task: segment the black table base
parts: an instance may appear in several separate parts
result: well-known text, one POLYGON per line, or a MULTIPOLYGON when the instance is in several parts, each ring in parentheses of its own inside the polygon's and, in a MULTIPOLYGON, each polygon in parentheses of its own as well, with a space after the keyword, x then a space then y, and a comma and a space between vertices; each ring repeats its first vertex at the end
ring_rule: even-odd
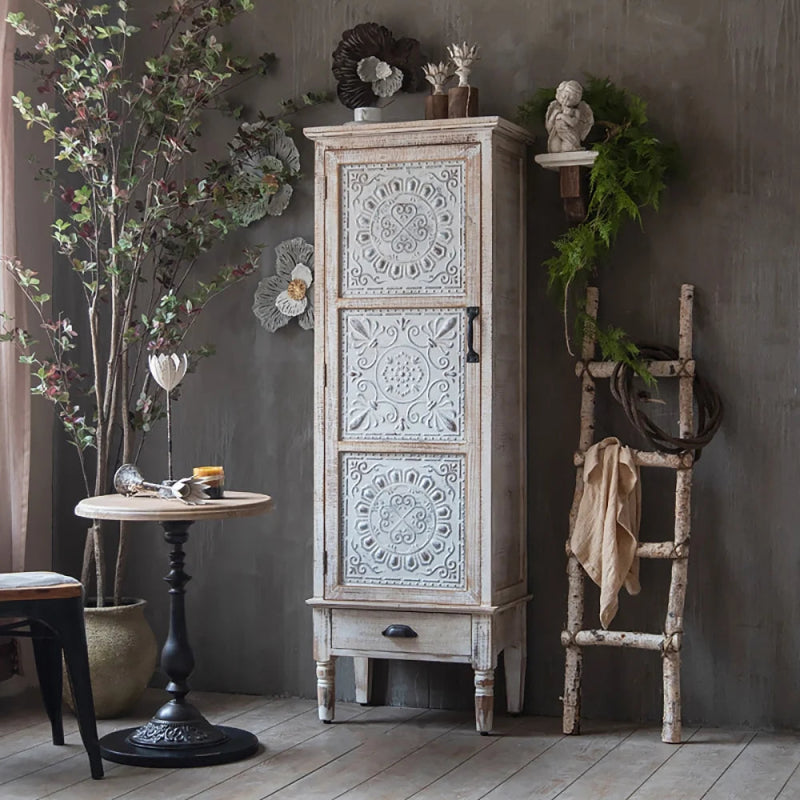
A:
POLYGON ((103 737, 100 741, 102 758, 113 762, 144 767, 197 767, 217 765, 236 761, 247 757, 255 753, 259 746, 258 738, 251 733, 240 729, 224 726, 214 726, 214 730, 218 732, 224 737, 224 741, 209 745, 194 745, 186 747, 160 747, 140 746, 132 743, 131 739, 141 728, 132 728, 116 731, 103 737))
POLYGON ((252 733, 232 727, 211 725, 186 698, 189 688, 187 680, 194 667, 194 658, 188 639, 184 605, 185 585, 190 579, 183 569, 185 556, 182 546, 188 539, 189 521, 162 522, 167 542, 172 545, 169 574, 165 579, 170 586, 170 623, 168 636, 161 653, 161 668, 170 680, 166 689, 174 698, 161 707, 150 721, 143 726, 116 731, 100 738, 101 757, 114 762, 147 767, 201 767, 232 762, 251 756, 259 747, 258 739, 252 733))

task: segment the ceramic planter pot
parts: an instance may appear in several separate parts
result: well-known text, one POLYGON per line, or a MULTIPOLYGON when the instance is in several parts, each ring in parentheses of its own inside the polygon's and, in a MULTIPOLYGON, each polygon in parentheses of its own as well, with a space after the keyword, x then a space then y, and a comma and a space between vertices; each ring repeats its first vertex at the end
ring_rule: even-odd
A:
MULTIPOLYGON (((146 600, 125 598, 122 605, 110 605, 99 608, 89 605, 84 609, 90 671, 96 717, 102 719, 123 716, 133 709, 149 682, 156 665, 157 647, 155 636, 144 615, 146 600)), ((74 710, 71 693, 65 675, 64 686, 64 697, 69 707, 74 710)))

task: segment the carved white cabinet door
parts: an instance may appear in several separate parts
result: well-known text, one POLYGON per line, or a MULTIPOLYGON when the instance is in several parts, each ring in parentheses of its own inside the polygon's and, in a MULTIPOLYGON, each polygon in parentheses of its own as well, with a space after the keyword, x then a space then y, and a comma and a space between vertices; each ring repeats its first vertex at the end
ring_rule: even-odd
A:
POLYGON ((327 155, 329 219, 339 222, 328 231, 330 248, 326 281, 330 331, 328 355, 329 407, 326 422, 327 475, 337 509, 328 515, 325 546, 334 567, 327 572, 326 597, 396 599, 405 595, 458 602, 475 601, 479 564, 475 524, 466 514, 469 495, 475 493, 471 428, 478 415, 480 371, 466 360, 469 326, 467 307, 476 304, 480 289, 475 227, 480 169, 477 146, 436 146, 416 149, 342 150, 327 155))

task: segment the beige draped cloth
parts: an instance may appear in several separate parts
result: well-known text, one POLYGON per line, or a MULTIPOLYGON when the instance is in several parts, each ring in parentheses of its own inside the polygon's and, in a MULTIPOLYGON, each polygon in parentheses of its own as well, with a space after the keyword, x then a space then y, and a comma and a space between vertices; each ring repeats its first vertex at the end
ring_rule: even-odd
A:
POLYGON ((600 620, 603 628, 607 628, 618 611, 618 594, 623 584, 631 596, 640 593, 639 561, 636 555, 641 513, 641 490, 639 470, 634 460, 633 451, 613 437, 609 437, 590 447, 586 453, 583 471, 584 489, 571 539, 571 550, 591 578, 600 588, 600 620))
MULTIPOLYGON (((10 343, 0 343, 0 571, 19 571, 25 568, 30 458, 30 378, 26 367, 18 363, 18 354, 10 343)), ((14 47, 13 32, 5 21, 9 6, 8 0, 0 0, 0 131, 0 255, 12 256, 16 255, 14 208, 14 165, 13 114, 10 99, 13 92, 14 70, 13 53, 14 47)), ((0 266, 0 308, 14 318, 17 326, 26 327, 25 301, 7 270, 0 266)))

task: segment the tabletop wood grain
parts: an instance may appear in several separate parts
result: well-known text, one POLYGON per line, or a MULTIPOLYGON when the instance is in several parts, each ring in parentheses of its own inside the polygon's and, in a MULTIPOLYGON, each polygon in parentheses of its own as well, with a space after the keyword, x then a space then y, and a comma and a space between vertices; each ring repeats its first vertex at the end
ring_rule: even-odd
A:
POLYGON ((226 490, 224 498, 207 501, 203 504, 194 506, 185 504, 177 500, 164 499, 151 496, 136 496, 130 497, 114 494, 85 498, 78 503, 74 513, 78 516, 93 519, 104 519, 134 521, 169 521, 173 520, 188 521, 256 516, 270 511, 273 505, 271 497, 267 495, 258 493, 226 490))

